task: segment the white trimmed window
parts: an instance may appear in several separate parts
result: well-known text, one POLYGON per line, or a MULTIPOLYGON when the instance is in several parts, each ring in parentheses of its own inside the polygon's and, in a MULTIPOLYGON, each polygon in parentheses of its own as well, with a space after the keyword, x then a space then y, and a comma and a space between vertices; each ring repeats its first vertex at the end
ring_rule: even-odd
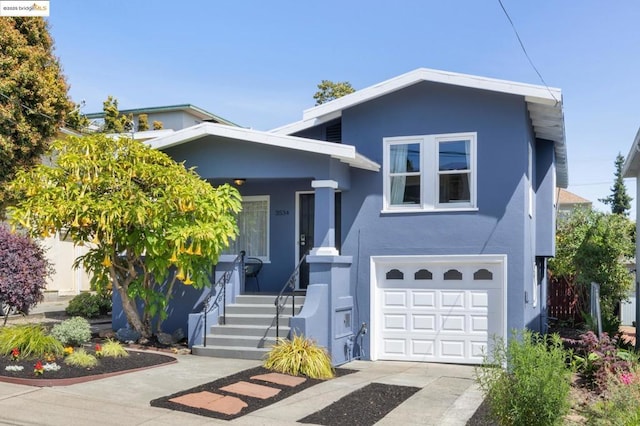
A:
POLYGON ((263 261, 269 261, 269 195, 261 196, 244 196, 242 199, 242 211, 238 214, 237 221, 239 230, 239 234, 235 241, 230 241, 230 246, 224 252, 224 254, 237 254, 244 249, 247 257, 255 257, 259 258, 263 261))
POLYGON ((384 146, 384 212, 400 212, 450 210, 476 210, 476 133, 459 133, 455 134, 429 135, 385 138, 383 142, 384 146))

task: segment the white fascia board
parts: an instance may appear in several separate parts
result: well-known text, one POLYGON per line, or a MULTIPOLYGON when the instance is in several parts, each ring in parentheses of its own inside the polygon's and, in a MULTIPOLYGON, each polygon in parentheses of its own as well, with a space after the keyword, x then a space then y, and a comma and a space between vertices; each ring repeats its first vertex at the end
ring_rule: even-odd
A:
POLYGON ((378 165, 357 153, 354 146, 276 134, 255 130, 210 123, 203 123, 174 133, 166 137, 162 137, 146 141, 153 149, 164 149, 183 144, 202 137, 211 135, 226 138, 257 143, 272 146, 326 155, 357 167, 370 170, 378 165))
POLYGON ((341 110, 326 115, 321 117, 312 119, 307 121, 303 120, 292 123, 273 129, 268 132, 272 133, 287 135, 290 135, 295 133, 324 123, 340 117, 341 115, 341 110))
POLYGON ((561 89, 504 80, 423 68, 421 68, 393 78, 329 102, 304 111, 303 120, 310 120, 381 96, 401 89, 423 81, 428 82, 442 83, 451 85, 516 95, 524 96, 529 103, 538 103, 548 105, 554 105, 561 102, 561 89))
POLYGON ((528 104, 539 104, 557 108, 561 110, 562 96, 560 89, 517 82, 423 68, 420 68, 390 79, 304 111, 302 120, 297 122, 274 129, 270 132, 282 134, 291 134, 339 117, 344 109, 357 105, 421 82, 432 82, 516 95, 523 96, 528 104))
POLYGON ((640 151, 640 128, 636 134, 636 135, 632 144, 629 152, 625 159, 625 162, 623 166, 622 172, 623 178, 637 178, 639 175, 639 167, 640 157, 639 159, 640 151))

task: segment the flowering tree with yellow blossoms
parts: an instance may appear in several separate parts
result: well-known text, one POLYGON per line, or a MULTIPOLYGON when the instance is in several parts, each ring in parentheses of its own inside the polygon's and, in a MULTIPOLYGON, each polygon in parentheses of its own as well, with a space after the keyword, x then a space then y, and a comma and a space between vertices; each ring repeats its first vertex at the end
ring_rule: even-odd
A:
POLYGON ((19 172, 9 187, 18 203, 8 211, 12 225, 24 228, 34 237, 45 237, 58 231, 78 245, 87 245, 88 253, 76 260, 76 267, 81 263, 91 275, 95 289, 99 291, 112 286, 120 295, 124 311, 131 326, 145 339, 153 335, 152 321, 159 316, 157 328, 166 316, 166 308, 175 285, 191 285, 199 289, 209 284, 209 272, 223 250, 238 233, 235 216, 241 208, 240 196, 236 189, 228 185, 214 187, 199 177, 193 169, 187 169, 160 151, 152 149, 141 142, 125 138, 113 139, 101 134, 82 137, 71 137, 53 143, 51 158, 30 170, 19 172), (136 300, 143 303, 142 313, 137 309, 136 300))

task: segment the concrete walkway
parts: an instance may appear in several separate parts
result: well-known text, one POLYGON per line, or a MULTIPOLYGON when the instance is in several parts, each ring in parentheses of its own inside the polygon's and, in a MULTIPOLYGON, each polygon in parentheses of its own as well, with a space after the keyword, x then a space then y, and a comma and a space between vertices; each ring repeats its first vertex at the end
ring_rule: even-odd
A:
POLYGON ((151 400, 215 380, 258 365, 257 361, 199 357, 192 355, 180 355, 178 363, 123 375, 64 387, 40 388, 0 382, 0 425, 49 425, 53 426, 90 425, 205 425, 209 424, 278 425, 296 424, 296 421, 328 405, 353 391, 373 382, 421 387, 422 389, 386 416, 378 425, 465 425, 483 399, 473 380, 473 367, 423 363, 355 361, 343 366, 361 371, 316 385, 281 401, 229 422, 150 406, 151 400))
MULTIPOLYGON (((63 387, 40 388, 0 382, 0 425, 48 425, 55 426, 92 425, 186 425, 232 424, 247 425, 287 425, 319 410, 348 394, 372 382, 421 387, 419 391, 381 420, 378 425, 465 425, 482 401, 482 396, 474 381, 474 368, 470 366, 382 361, 355 361, 342 366, 360 371, 321 383, 271 405, 231 421, 226 421, 149 406, 151 400, 191 388, 260 365, 258 361, 202 357, 191 355, 177 355, 178 363, 104 379, 63 387)), ((36 311, 32 311, 33 316, 59 308, 54 301, 40 305, 36 311)))

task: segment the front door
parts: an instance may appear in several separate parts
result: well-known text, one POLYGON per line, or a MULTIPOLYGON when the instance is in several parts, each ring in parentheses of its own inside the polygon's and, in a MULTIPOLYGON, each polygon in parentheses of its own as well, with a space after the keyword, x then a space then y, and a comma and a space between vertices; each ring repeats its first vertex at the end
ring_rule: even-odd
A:
MULTIPOLYGON (((298 203, 299 208, 298 213, 298 261, 314 247, 314 225, 315 193, 298 193, 299 198, 298 203)), ((336 249, 340 251, 341 241, 341 192, 335 192, 335 239, 336 249)), ((309 282, 309 266, 306 261, 301 265, 299 279, 299 289, 307 289, 309 282)))

